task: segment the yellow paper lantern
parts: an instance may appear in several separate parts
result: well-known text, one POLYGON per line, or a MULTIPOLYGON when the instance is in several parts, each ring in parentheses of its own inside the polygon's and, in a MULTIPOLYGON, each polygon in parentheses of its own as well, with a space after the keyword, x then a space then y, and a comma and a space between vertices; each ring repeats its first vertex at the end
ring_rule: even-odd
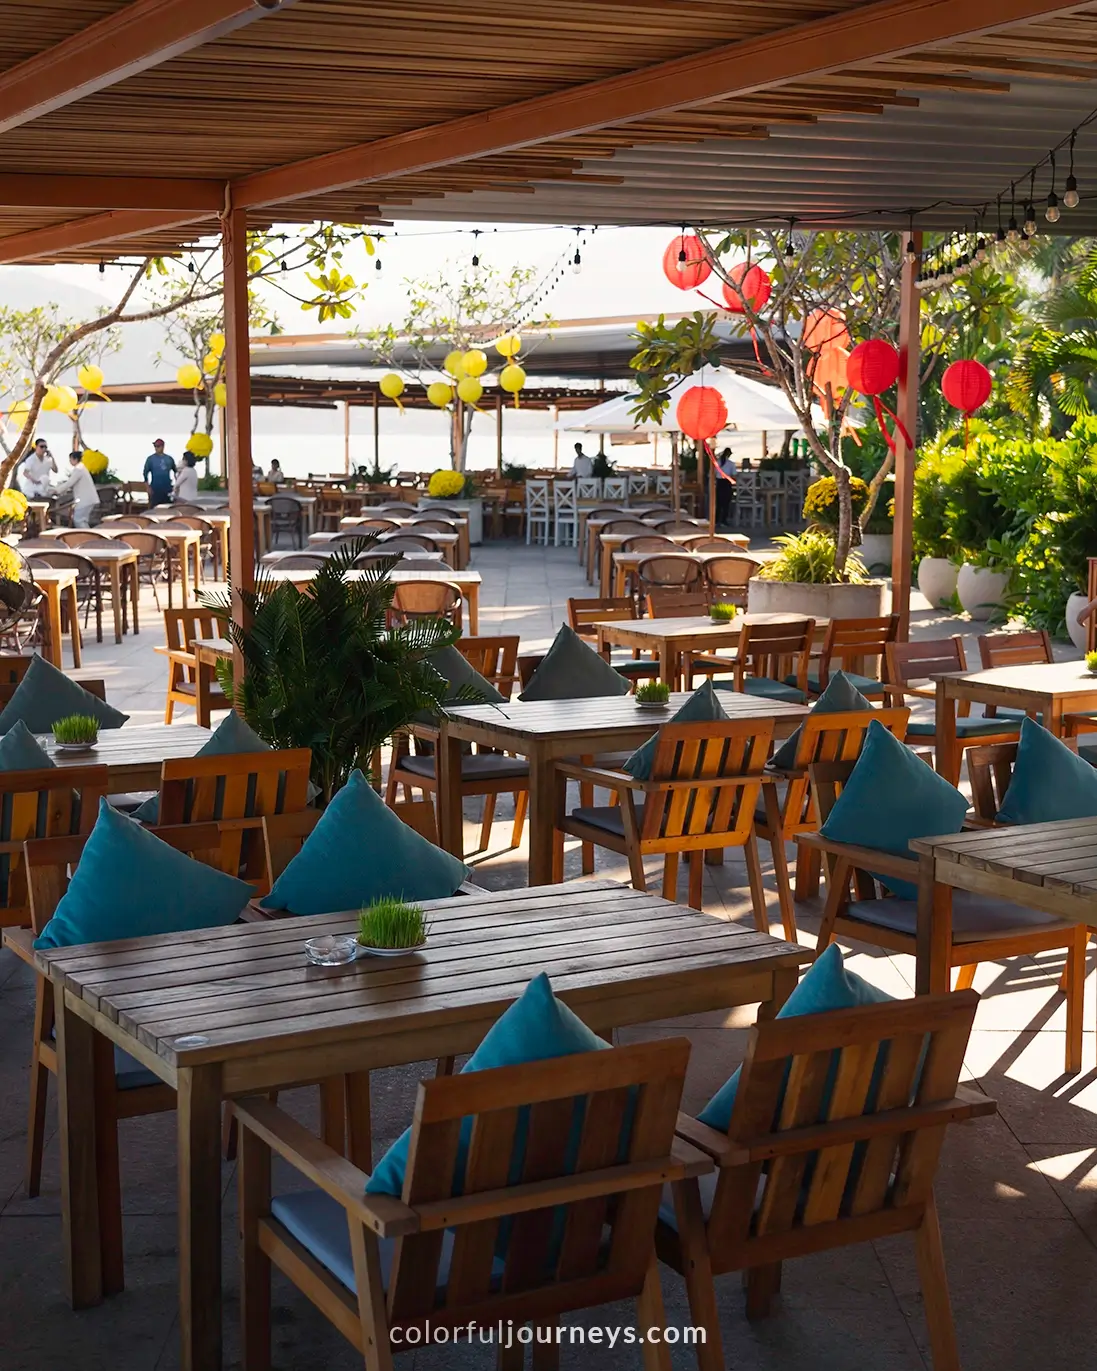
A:
POLYGON ((496 340, 494 345, 497 352, 504 357, 511 358, 517 355, 521 349, 522 343, 520 335, 514 334, 508 334, 496 340))
POLYGON ((459 379, 465 375, 464 354, 458 349, 453 349, 446 355, 443 365, 445 371, 455 378, 459 379))
POLYGON ((467 404, 476 405, 483 394, 483 386, 479 379, 466 376, 459 381, 457 387, 457 394, 461 401, 467 404))
POLYGON ((219 359, 223 354, 226 344, 226 340, 223 334, 219 333, 213 333, 209 340, 209 352, 219 359))
POLYGON ((216 405, 222 408, 226 407, 227 403, 227 388, 224 382, 217 382, 213 389, 213 396, 216 405))
POLYGON ((220 357, 212 352, 210 352, 203 358, 203 369, 206 374, 211 375, 216 373, 220 366, 220 357))
POLYGON ((73 388, 66 386, 57 388, 57 409, 63 414, 72 414, 79 404, 79 397, 73 388))
POLYGON ((397 400, 402 394, 405 388, 405 382, 398 374, 390 372, 380 377, 379 387, 382 394, 387 398, 397 400))
POLYGON ((463 361, 464 374, 469 377, 475 378, 483 375, 488 365, 488 356, 480 349, 471 349, 464 354, 463 361))
POLYGON ((54 411, 58 409, 59 405, 59 392, 57 388, 53 386, 48 386, 39 408, 43 411, 54 411))
POLYGON ((177 370, 177 382, 181 388, 194 390, 200 386, 203 378, 200 369, 192 363, 186 363, 177 370))
POLYGON ((526 374, 523 368, 515 363, 511 363, 502 369, 499 378, 500 387, 515 396, 516 407, 518 394, 526 382, 526 374))
POLYGON ((427 389, 427 398, 429 402, 439 408, 446 408, 453 401, 453 389, 448 383, 438 381, 429 385, 427 389))
POLYGON ((213 442, 210 435, 202 433, 195 433, 188 438, 185 449, 199 458, 204 458, 210 456, 213 450, 213 442))
POLYGON ((100 367, 93 364, 85 364, 78 369, 77 379, 80 386, 89 392, 99 392, 104 382, 104 375, 100 367))
POLYGON ((17 430, 21 430, 25 425, 29 412, 29 403, 23 399, 14 402, 7 414, 8 422, 17 430))

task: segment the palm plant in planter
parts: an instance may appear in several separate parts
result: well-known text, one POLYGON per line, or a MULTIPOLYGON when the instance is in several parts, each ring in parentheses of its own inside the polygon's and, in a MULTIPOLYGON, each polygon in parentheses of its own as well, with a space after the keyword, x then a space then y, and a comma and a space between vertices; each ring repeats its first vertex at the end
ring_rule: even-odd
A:
POLYGON ((231 661, 221 662, 218 672, 222 688, 247 722, 270 746, 282 749, 308 747, 312 752, 312 778, 325 805, 356 768, 367 769, 377 748, 421 711, 441 714, 450 686, 429 661, 431 655, 456 641, 460 632, 446 620, 420 619, 390 630, 385 623, 395 589, 389 575, 400 558, 383 558, 354 580, 346 576, 356 557, 375 543, 375 534, 341 545, 302 591, 289 582, 262 578, 243 598, 245 626, 232 621, 229 597, 204 597, 204 602, 214 609, 244 660, 244 680, 235 681, 231 661))

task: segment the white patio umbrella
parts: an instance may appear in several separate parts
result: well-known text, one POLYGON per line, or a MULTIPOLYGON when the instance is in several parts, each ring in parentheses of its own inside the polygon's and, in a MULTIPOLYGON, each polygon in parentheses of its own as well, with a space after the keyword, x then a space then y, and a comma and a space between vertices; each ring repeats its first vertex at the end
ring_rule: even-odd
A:
MULTIPOLYGON (((800 420, 780 390, 721 368, 711 372, 686 378, 671 389, 670 402, 662 421, 647 420, 637 424, 631 412, 637 398, 635 394, 619 395, 594 407, 566 416, 556 426, 563 431, 666 433, 676 432, 675 412, 679 397, 694 385, 703 384, 718 390, 724 398, 728 411, 728 431, 752 433, 801 428, 800 420)), ((825 426, 825 418, 817 406, 812 409, 819 427, 825 426)))

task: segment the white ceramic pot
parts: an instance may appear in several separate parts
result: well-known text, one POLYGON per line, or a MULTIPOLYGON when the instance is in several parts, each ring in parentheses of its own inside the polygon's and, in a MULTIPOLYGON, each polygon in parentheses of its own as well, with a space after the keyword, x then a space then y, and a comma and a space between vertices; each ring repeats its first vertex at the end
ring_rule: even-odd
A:
POLYGON ((1065 615, 1067 631, 1070 639, 1075 648, 1081 653, 1085 652, 1086 648, 1087 628, 1077 622, 1077 614, 1088 602, 1088 598, 1085 594, 1075 593, 1069 596, 1066 604, 1065 615))
POLYGON ((480 545, 483 540, 483 504, 481 498, 469 499, 432 498, 424 495, 418 502, 419 511, 424 511, 432 505, 442 505, 467 515, 469 526, 469 545, 480 545))
POLYGON ((976 567, 965 562, 960 569, 957 579, 957 591, 962 608, 975 620, 987 620, 1003 608, 1010 578, 1010 572, 976 567))
POLYGON ((956 592, 959 568, 947 558, 926 556, 919 563, 917 575, 918 587, 921 593, 934 608, 946 608, 956 592))
POLYGON ((860 547, 856 549, 869 573, 875 576, 890 577, 892 572, 893 534, 864 533, 860 547))
POLYGON ((793 613, 816 619, 879 617, 890 613, 891 599, 890 584, 882 580, 875 580, 862 584, 813 584, 764 580, 756 576, 748 582, 748 613, 793 613))

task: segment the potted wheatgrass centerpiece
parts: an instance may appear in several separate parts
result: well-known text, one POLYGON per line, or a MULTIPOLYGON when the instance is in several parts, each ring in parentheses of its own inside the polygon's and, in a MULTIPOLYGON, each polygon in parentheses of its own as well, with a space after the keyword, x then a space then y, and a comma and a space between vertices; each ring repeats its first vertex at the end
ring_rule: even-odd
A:
POLYGON ((669 685, 663 682, 654 681, 639 685, 635 693, 635 700, 638 707, 652 709, 663 708, 669 703, 670 689, 669 685))
POLYGON ((99 722, 92 716, 74 714, 57 719, 52 726, 53 737, 59 751, 73 753, 90 751, 97 745, 99 722))
POLYGON ((395 956, 419 949, 426 944, 429 928, 422 907, 394 897, 380 897, 363 908, 359 916, 358 944, 368 954, 383 956, 395 956))

